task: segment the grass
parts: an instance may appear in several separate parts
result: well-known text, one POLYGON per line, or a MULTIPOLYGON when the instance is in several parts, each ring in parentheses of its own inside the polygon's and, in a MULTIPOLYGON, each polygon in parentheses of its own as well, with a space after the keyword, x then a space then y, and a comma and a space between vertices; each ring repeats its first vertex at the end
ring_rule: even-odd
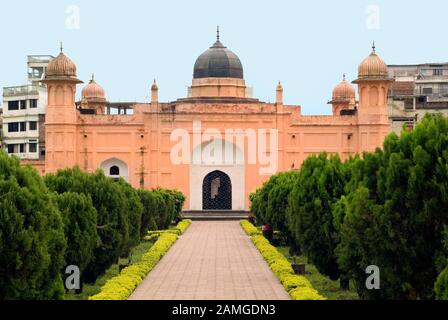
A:
MULTIPOLYGON (((110 279, 118 275, 119 273, 119 267, 118 263, 111 266, 102 276, 98 277, 94 284, 84 284, 82 294, 77 295, 72 292, 66 293, 64 297, 65 300, 88 300, 89 296, 95 295, 100 292, 101 287, 110 279)), ((143 241, 138 245, 131 250, 131 264, 139 261, 145 252, 146 253, 150 249, 154 242, 148 241, 143 241)), ((129 261, 126 259, 122 259, 119 263, 126 263, 129 261)))
POLYGON ((354 283, 350 282, 350 290, 341 290, 339 280, 334 281, 329 279, 328 277, 318 272, 317 268, 313 265, 308 263, 306 256, 300 256, 292 257, 289 252, 289 247, 276 247, 290 262, 294 262, 294 257, 296 263, 305 264, 306 277, 312 284, 315 289, 329 300, 358 300, 359 298, 354 286, 354 283))

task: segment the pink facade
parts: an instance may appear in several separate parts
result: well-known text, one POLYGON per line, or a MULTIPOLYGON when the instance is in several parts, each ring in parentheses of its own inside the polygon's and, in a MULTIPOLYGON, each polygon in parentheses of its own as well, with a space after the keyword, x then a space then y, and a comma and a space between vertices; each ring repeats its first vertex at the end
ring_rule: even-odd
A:
POLYGON ((310 155, 323 151, 340 154, 344 159, 353 154, 373 150, 381 145, 389 130, 387 107, 387 95, 389 83, 386 66, 374 52, 359 65, 359 78, 354 82, 358 85, 359 104, 355 99, 355 90, 345 80, 334 89, 332 101, 333 116, 302 116, 300 106, 283 104, 283 91, 280 82, 276 89, 276 103, 262 102, 249 96, 237 59, 219 41, 197 61, 190 96, 173 102, 163 103, 158 101, 158 86, 154 83, 151 89, 151 103, 136 103, 133 115, 105 115, 104 110, 107 103, 102 88, 92 80, 83 91, 83 99, 77 108, 75 101, 76 85, 81 82, 76 78, 76 66, 62 53, 48 67, 46 82, 48 89, 48 106, 46 120, 46 148, 45 173, 54 172, 59 169, 78 165, 89 173, 102 168, 107 175, 124 177, 135 187, 155 188, 159 187, 179 189, 187 196, 185 209, 201 210, 204 199, 205 180, 208 174, 215 171, 223 172, 231 180, 231 206, 231 210, 249 210, 249 194, 255 190, 274 173, 268 170, 282 171, 299 168, 303 160, 310 155), (216 144, 220 139, 223 146, 230 147, 234 152, 233 156, 221 162, 212 157, 195 159, 195 150, 202 154, 207 147, 216 144), (224 53, 224 65, 231 69, 223 71, 214 65, 214 53, 224 53), (177 150, 183 137, 188 140, 188 149, 177 150), (234 128, 235 136, 228 138, 225 132, 234 128), (80 108, 92 110, 91 114, 80 113, 80 108), (263 162, 263 155, 269 155, 270 163, 263 162), (267 140, 265 149, 261 150, 262 140, 267 140), (180 157, 185 161, 173 160, 173 155, 180 157), (254 156, 253 143, 257 145, 254 156))

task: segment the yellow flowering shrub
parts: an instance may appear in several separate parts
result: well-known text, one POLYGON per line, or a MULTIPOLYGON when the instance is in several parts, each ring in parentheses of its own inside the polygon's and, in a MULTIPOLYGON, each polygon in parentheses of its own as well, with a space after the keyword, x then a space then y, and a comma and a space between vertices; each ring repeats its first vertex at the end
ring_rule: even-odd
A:
POLYGON ((249 236, 253 236, 261 233, 260 232, 253 224, 246 220, 242 220, 241 219, 240 224, 244 230, 249 236))
POLYGON ((310 287, 299 287, 289 291, 290 297, 294 300, 327 300, 322 296, 314 289, 310 287))
POLYGON ((240 223, 245 232, 250 236, 251 240, 264 258, 273 272, 278 278, 293 300, 325 300, 326 298, 320 295, 312 286, 308 279, 303 276, 295 274, 291 264, 283 254, 282 254, 263 236, 260 233, 251 223, 243 219, 240 223), (255 228, 257 232, 253 232, 255 228))
POLYGON ((157 240, 154 244, 142 257, 140 261, 122 270, 120 274, 106 282, 99 293, 93 296, 89 297, 89 300, 124 300, 128 298, 139 284, 140 284, 149 272, 153 269, 163 256, 167 253, 170 248, 176 241, 178 237, 177 232, 182 233, 186 230, 191 223, 191 220, 184 220, 176 226, 176 233, 170 232, 162 232, 157 240))

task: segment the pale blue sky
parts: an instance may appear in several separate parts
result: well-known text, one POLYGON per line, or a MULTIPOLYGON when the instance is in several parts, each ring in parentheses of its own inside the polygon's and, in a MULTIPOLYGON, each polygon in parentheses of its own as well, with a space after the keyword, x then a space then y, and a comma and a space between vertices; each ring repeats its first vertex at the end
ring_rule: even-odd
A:
POLYGON ((341 79, 344 72, 350 80, 355 79, 358 63, 370 53, 372 40, 376 41, 377 53, 389 64, 398 64, 448 61, 448 41, 446 36, 448 3, 441 0, 410 1, 402 0, 315 0, 311 1, 283 0, 268 1, 258 0, 188 0, 153 1, 131 0, 65 0, 61 1, 43 0, 36 1, 17 0, 0 3, 2 40, 0 67, 0 87, 18 85, 26 81, 26 56, 30 54, 58 54, 59 41, 63 40, 65 53, 78 65, 78 77, 87 82, 92 71, 111 101, 146 101, 153 78, 158 80, 160 101, 171 101, 186 95, 186 86, 191 84, 194 63, 197 57, 214 42, 216 25, 220 25, 222 42, 239 56, 243 64, 246 83, 254 89, 254 96, 265 101, 274 101, 277 81, 282 80, 285 103, 301 105, 304 114, 328 114, 331 108, 326 104, 333 88, 341 79), (66 22, 69 16, 66 11, 71 4, 80 8, 80 29, 67 29, 66 22), (375 8, 379 9, 379 30, 368 26, 375 23, 375 8))

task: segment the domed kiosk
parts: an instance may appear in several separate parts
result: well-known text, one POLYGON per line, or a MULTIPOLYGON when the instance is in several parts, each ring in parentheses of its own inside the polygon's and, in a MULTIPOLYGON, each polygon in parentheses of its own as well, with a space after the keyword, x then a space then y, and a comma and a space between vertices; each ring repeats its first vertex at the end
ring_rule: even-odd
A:
POLYGON ((236 54, 223 45, 220 39, 219 29, 218 27, 216 42, 207 50, 198 57, 194 65, 193 82, 191 88, 191 97, 227 97, 246 98, 246 88, 242 63, 236 54))

